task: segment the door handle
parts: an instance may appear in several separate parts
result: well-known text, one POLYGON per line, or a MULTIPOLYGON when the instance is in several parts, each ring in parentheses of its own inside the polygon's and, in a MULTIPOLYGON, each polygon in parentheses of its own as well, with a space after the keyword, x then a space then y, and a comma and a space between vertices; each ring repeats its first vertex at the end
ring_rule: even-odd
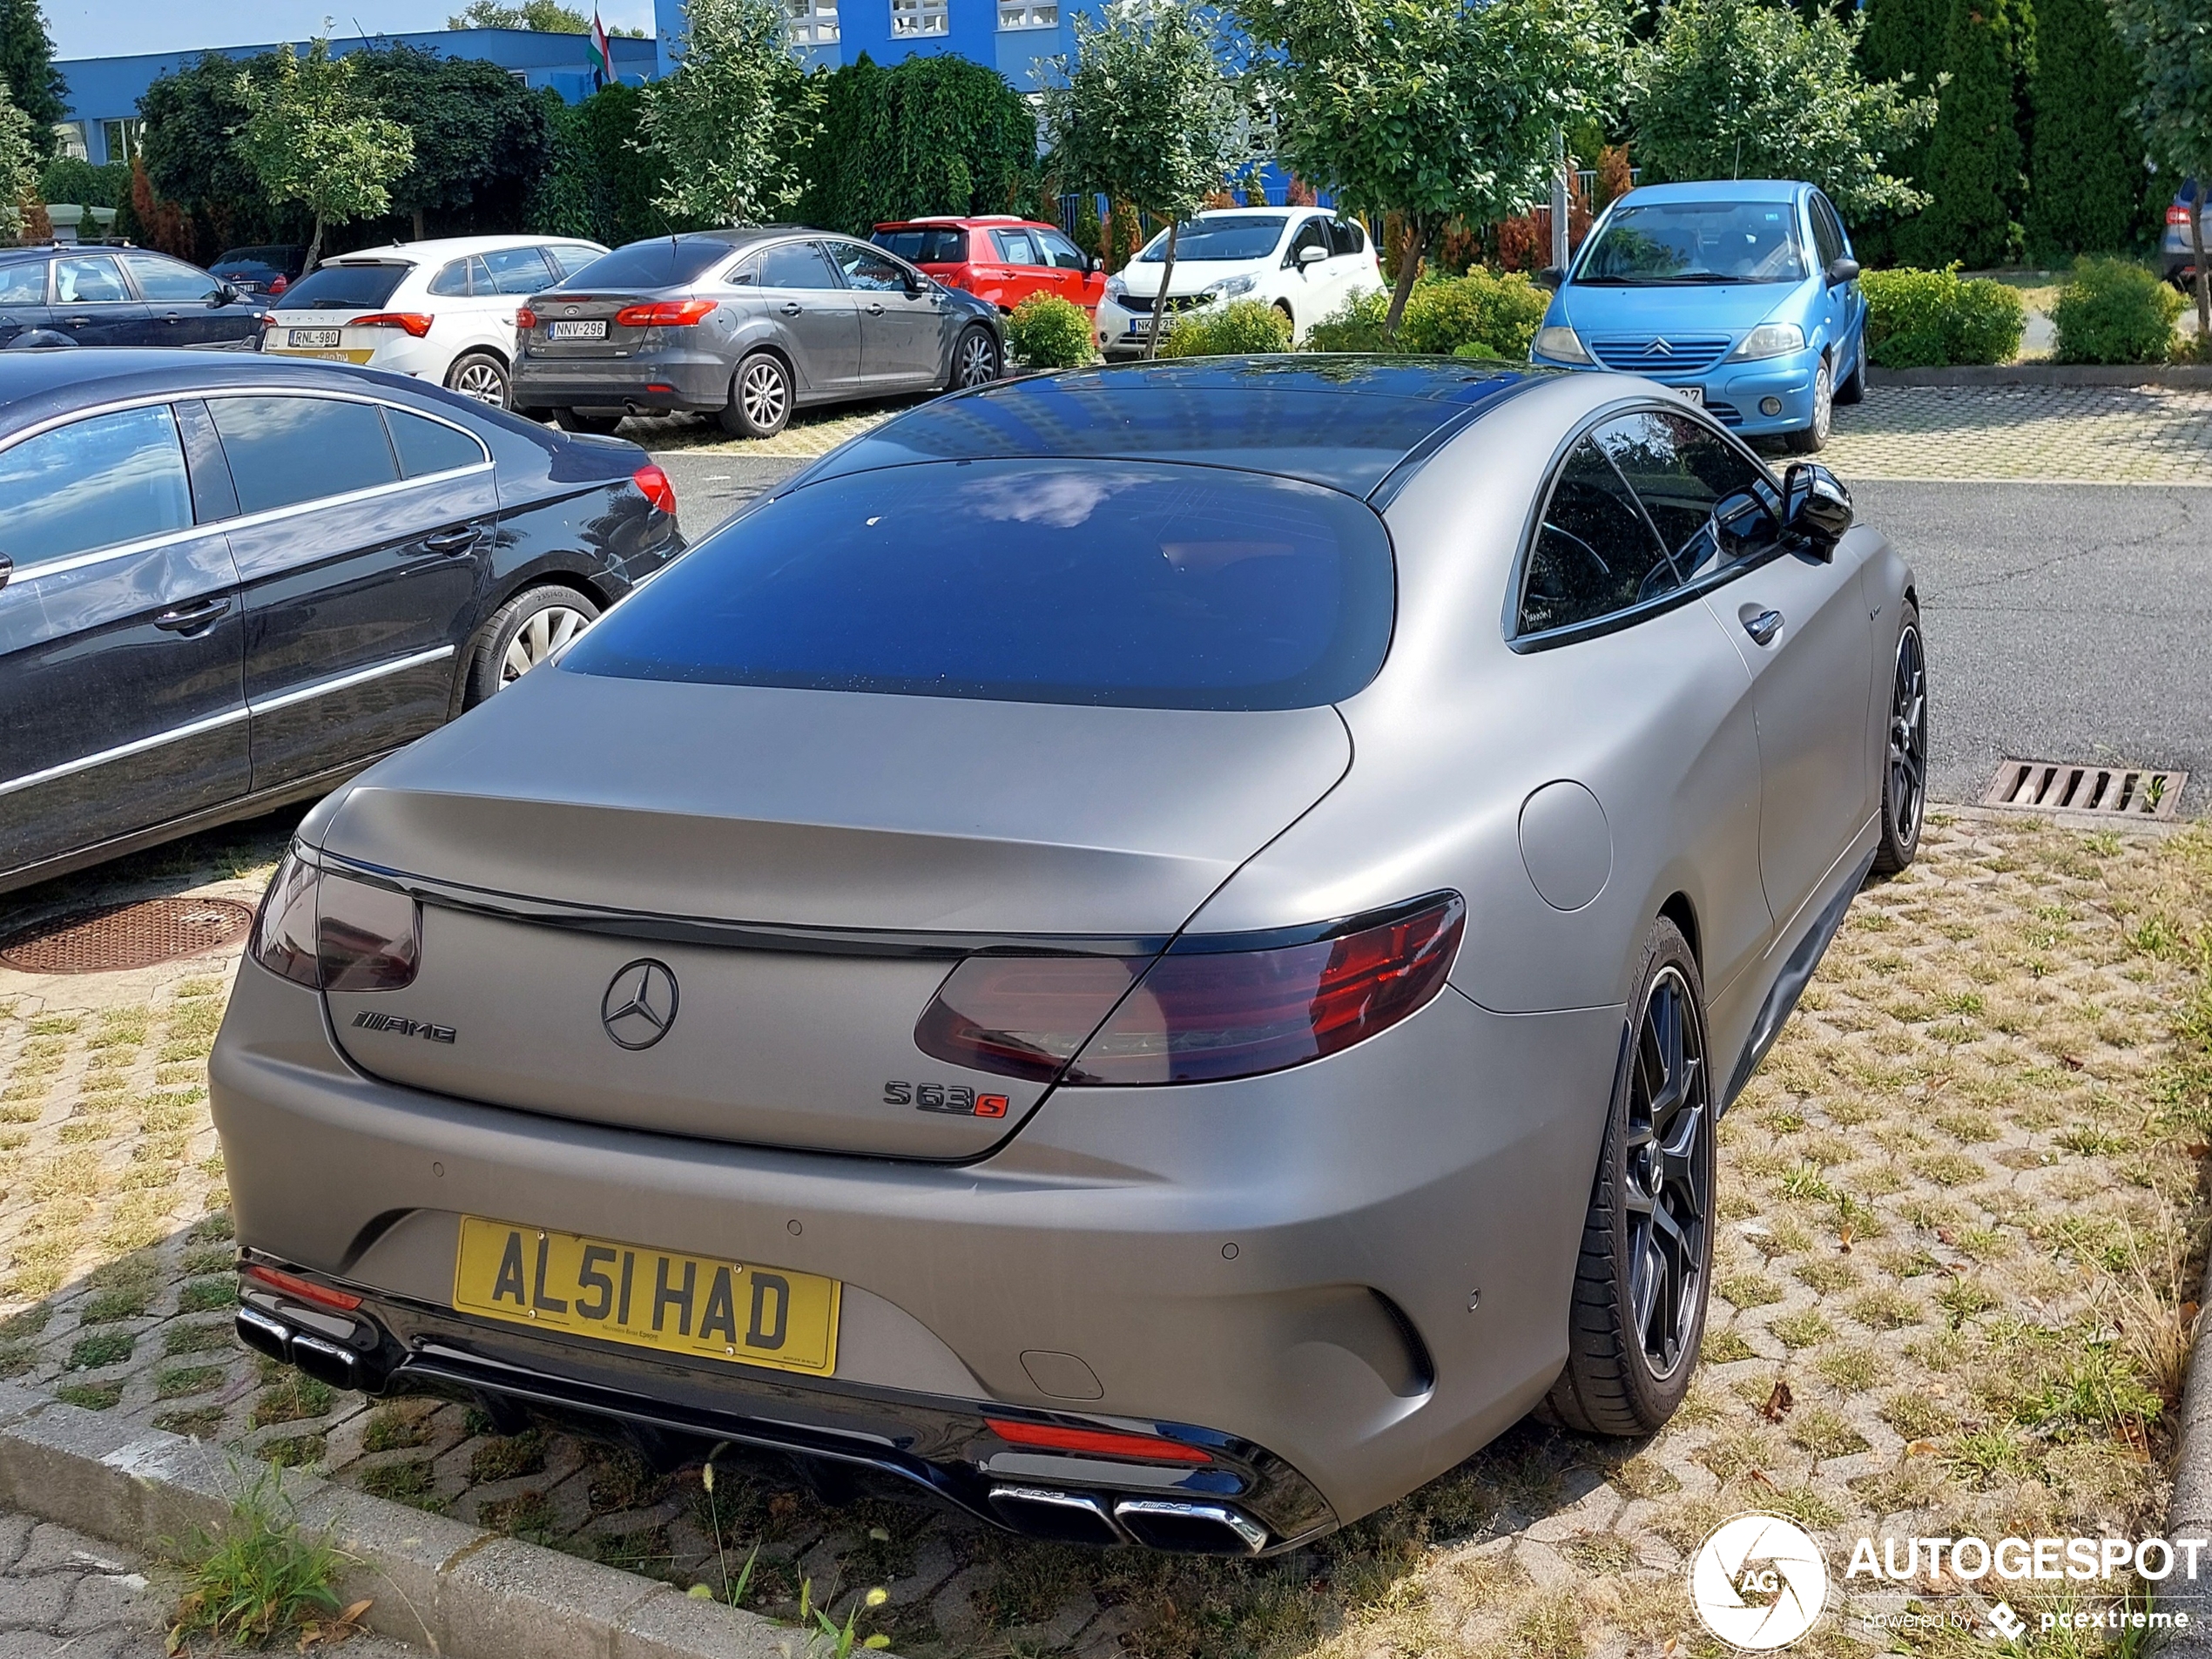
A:
POLYGON ((225 616, 231 610, 231 600, 225 597, 206 599, 192 605, 175 608, 162 613, 154 619, 154 626, 165 631, 187 636, 201 631, 225 616))
POLYGON ((1755 643, 1764 647, 1770 644, 1784 624, 1784 618, 1777 610, 1767 609, 1742 620, 1743 626, 1755 643))
POLYGON ((880 316, 884 314, 885 307, 880 302, 875 302, 868 305, 866 308, 867 314, 870 316, 880 316))
POLYGON ((784 315, 795 316, 800 314, 803 308, 797 301, 787 301, 779 308, 784 315))
POLYGON ((90 327, 96 320, 89 315, 78 315, 62 319, 63 327, 90 327))
POLYGON ((473 527, 464 527, 425 537, 423 545, 429 551, 442 555, 457 554, 473 547, 478 539, 478 531, 473 527))

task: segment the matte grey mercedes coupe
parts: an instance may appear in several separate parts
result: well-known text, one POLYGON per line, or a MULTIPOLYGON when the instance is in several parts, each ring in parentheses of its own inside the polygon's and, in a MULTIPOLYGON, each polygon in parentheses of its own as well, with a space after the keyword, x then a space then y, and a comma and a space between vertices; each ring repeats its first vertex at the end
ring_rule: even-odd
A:
POLYGON ((536 1417, 617 1434, 666 1461, 745 1448, 917 1487, 1031 1536, 1242 1554, 1287 1550, 1445 1472, 1536 1406, 1581 1432, 1645 1433, 1682 1401, 1697 1356, 1713 1257, 1715 1121, 1770 1044, 1865 875, 1909 861, 1920 830, 1926 709, 1913 574, 1818 468, 1774 475, 1719 424, 1650 381, 1431 360, 1307 357, 1173 362, 1028 379, 945 397, 878 427, 750 507, 501 696, 368 771, 309 813, 271 887, 212 1064, 240 1245, 243 1338, 334 1385, 476 1399, 509 1426, 536 1417))

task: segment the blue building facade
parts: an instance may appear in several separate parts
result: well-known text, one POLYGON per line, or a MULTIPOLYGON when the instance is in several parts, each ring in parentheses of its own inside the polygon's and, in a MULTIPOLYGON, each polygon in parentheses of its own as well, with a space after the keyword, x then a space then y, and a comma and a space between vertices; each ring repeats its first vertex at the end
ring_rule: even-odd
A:
MULTIPOLYGON (((66 80, 68 116, 60 131, 64 149, 98 165, 130 158, 138 134, 138 101, 157 78, 187 68, 206 54, 192 51, 58 61, 56 66, 66 80)), ((550 88, 571 104, 587 97, 597 88, 590 37, 520 30, 482 29, 434 31, 331 40, 333 55, 366 49, 406 45, 453 57, 489 59, 532 88, 550 88)), ((653 39, 616 37, 610 43, 617 74, 625 81, 641 83, 659 73, 661 46, 653 39)), ((240 60, 280 49, 274 44, 206 49, 240 60)), ((308 44, 294 43, 303 54, 308 44)))
MULTIPOLYGON (((917 54, 954 53, 996 69, 1018 90, 1028 93, 1042 88, 1049 60, 1073 51, 1072 20, 1083 9, 1059 0, 786 0, 792 37, 809 67, 834 68, 866 54, 882 65, 917 54)), ((655 0, 661 74, 672 71, 686 34, 682 0, 655 0)))

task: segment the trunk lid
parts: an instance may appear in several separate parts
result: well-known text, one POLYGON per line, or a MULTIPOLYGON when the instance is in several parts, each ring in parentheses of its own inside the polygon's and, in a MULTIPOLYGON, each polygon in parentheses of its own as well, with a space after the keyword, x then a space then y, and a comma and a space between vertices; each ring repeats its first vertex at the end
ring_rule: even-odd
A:
POLYGON ((426 894, 420 973, 405 991, 328 996, 347 1055, 374 1074, 440 1093, 598 1123, 726 1141, 896 1157, 958 1158, 979 1155, 1020 1123, 1044 1088, 928 1059, 914 1044, 914 1023, 964 950, 1042 934, 1123 954, 1171 935, 1231 873, 1331 788, 1350 764, 1350 742, 1333 709, 1230 712, 1068 706, 603 678, 547 669, 361 776, 331 817, 321 845, 336 858, 410 878, 426 894), (967 1089, 980 1110, 917 1109, 923 1088, 957 1107, 967 1089), (622 1013, 645 978, 651 1019, 622 1013), (408 1022, 449 1030, 452 1041, 427 1040, 408 1022))
POLYGON ((550 292, 533 296, 527 301, 536 320, 532 328, 523 332, 523 346, 531 358, 550 361, 617 359, 631 355, 653 330, 619 324, 614 319, 624 307, 666 300, 666 294, 636 293, 593 293, 550 292), (590 330, 596 325, 604 325, 604 336, 578 335, 577 330, 590 330), (563 324, 566 337, 556 337, 563 324))

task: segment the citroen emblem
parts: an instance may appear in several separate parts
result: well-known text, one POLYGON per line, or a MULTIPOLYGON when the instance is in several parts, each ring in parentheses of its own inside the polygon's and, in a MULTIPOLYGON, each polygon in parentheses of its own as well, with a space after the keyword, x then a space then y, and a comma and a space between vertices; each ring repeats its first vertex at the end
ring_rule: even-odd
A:
POLYGON ((667 1035, 677 1017, 679 989, 671 968, 655 959, 638 959, 618 969, 608 987, 602 1001, 602 1023, 611 1041, 626 1049, 639 1050, 651 1047, 667 1035))
POLYGON ((1670 342, 1663 337, 1657 337, 1651 342, 1650 350, 1654 354, 1672 356, 1674 349, 1670 342))

